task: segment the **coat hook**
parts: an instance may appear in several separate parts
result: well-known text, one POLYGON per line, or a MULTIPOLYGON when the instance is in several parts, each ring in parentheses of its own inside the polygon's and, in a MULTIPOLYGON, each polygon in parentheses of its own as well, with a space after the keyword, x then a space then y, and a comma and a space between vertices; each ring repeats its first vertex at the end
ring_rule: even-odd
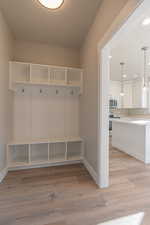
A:
POLYGON ((56 90, 56 94, 59 94, 59 92, 60 91, 56 90))
POLYGON ((22 92, 23 94, 25 91, 23 87, 22 92))
POLYGON ((40 89, 40 93, 42 93, 42 89, 40 89))

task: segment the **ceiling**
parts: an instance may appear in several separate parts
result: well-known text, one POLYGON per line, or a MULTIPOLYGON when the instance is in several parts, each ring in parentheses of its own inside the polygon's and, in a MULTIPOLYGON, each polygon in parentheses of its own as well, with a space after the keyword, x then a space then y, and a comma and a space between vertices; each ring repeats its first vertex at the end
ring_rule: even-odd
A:
POLYGON ((80 48, 91 25, 95 17, 97 11, 100 5, 101 0, 65 0, 63 6, 57 10, 49 10, 45 8, 39 4, 38 0, 0 0, 0 7, 12 31, 15 38, 20 40, 31 41, 37 41, 43 43, 55 44, 66 47, 80 48))
POLYGON ((150 65, 148 65, 150 61, 150 24, 147 26, 142 26, 142 24, 145 18, 150 18, 150 1, 147 0, 145 7, 144 4, 134 17, 132 22, 131 22, 126 25, 124 33, 115 41, 115 45, 113 47, 112 45, 111 54, 112 58, 110 60, 110 76, 111 80, 121 80, 121 71, 120 62, 125 62, 124 73, 127 76, 124 80, 129 80, 134 79, 138 77, 142 77, 143 76, 144 66, 144 54, 141 48, 145 46, 149 47, 149 49, 147 53, 147 75, 150 76, 150 65))

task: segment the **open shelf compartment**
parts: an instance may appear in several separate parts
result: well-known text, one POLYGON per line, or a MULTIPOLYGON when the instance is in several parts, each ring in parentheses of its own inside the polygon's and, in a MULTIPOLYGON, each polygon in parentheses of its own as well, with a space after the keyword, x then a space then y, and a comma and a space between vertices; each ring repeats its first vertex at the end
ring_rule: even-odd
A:
POLYGON ((58 84, 60 83, 61 84, 67 84, 67 70, 66 68, 56 67, 51 67, 50 70, 50 82, 55 84, 59 83, 58 84))
POLYGON ((8 149, 9 147, 8 156, 9 166, 25 165, 25 164, 29 163, 29 146, 25 144, 26 145, 19 145, 9 146, 8 149))
POLYGON ((8 166, 13 169, 18 168, 24 167, 27 168, 36 165, 40 165, 58 163, 77 161, 82 160, 83 141, 82 139, 78 137, 75 138, 71 137, 73 138, 69 138, 51 139, 52 140, 45 139, 33 140, 22 142, 18 142, 14 141, 9 144, 8 143, 7 150, 8 166))
POLYGON ((81 86, 82 84, 82 70, 81 69, 69 68, 68 67, 67 76, 67 83, 71 85, 76 85, 81 86))
POLYGON ((31 65, 31 83, 48 83, 49 79, 49 67, 44 65, 32 64, 31 65))
POLYGON ((10 74, 12 82, 29 82, 30 80, 30 64, 26 63, 10 62, 10 74))
POLYGON ((68 142, 67 145, 67 160, 80 160, 82 156, 82 151, 83 143, 81 142, 68 142))
POLYGON ((66 159, 66 143, 53 143, 49 144, 49 161, 54 162, 58 162, 65 161, 66 159))
POLYGON ((48 144, 42 143, 40 144, 31 144, 30 147, 30 157, 31 163, 34 162, 41 162, 48 161, 48 144))

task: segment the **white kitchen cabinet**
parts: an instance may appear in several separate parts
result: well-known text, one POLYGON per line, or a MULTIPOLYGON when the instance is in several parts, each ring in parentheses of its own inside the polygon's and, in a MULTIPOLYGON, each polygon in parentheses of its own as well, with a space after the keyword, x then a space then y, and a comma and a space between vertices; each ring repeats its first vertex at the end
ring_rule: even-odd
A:
POLYGON ((124 84, 124 95, 122 98, 123 105, 122 103, 123 107, 124 108, 132 108, 132 102, 133 104, 132 97, 132 81, 125 81, 124 84))
POLYGON ((132 118, 128 119, 116 119, 112 120, 112 128, 113 126, 112 133, 112 146, 141 161, 145 163, 146 164, 150 164, 150 150, 149 152, 150 146, 150 137, 149 139, 150 133, 150 121, 148 120, 140 119, 140 120, 132 118))
POLYGON ((147 101, 144 96, 143 90, 143 86, 142 79, 136 79, 138 80, 126 81, 124 83, 124 94, 125 94, 123 98, 123 107, 126 108, 140 108, 147 107, 147 103, 144 102, 147 101))
POLYGON ((134 80, 132 83, 132 107, 135 108, 142 108, 143 106, 143 99, 142 95, 143 97, 142 88, 143 90, 142 85, 142 81, 138 80, 134 80))
POLYGON ((126 109, 135 108, 133 109, 140 108, 148 108, 150 104, 150 91, 148 91, 148 90, 144 92, 143 88, 143 84, 142 79, 139 78, 137 79, 126 81, 123 82, 123 88, 124 96, 122 96, 120 95, 121 91, 121 82, 117 81, 110 81, 110 99, 115 100, 117 100, 118 106, 118 108, 128 108, 126 109))

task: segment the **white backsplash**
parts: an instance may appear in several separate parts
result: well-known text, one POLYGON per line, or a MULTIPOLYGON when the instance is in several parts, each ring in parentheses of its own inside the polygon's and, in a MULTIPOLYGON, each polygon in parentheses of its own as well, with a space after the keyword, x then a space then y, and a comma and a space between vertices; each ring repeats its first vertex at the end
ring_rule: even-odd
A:
POLYGON ((148 118, 149 117, 150 119, 150 109, 114 109, 110 111, 116 116, 125 117, 142 117, 146 118, 144 117, 148 118))

